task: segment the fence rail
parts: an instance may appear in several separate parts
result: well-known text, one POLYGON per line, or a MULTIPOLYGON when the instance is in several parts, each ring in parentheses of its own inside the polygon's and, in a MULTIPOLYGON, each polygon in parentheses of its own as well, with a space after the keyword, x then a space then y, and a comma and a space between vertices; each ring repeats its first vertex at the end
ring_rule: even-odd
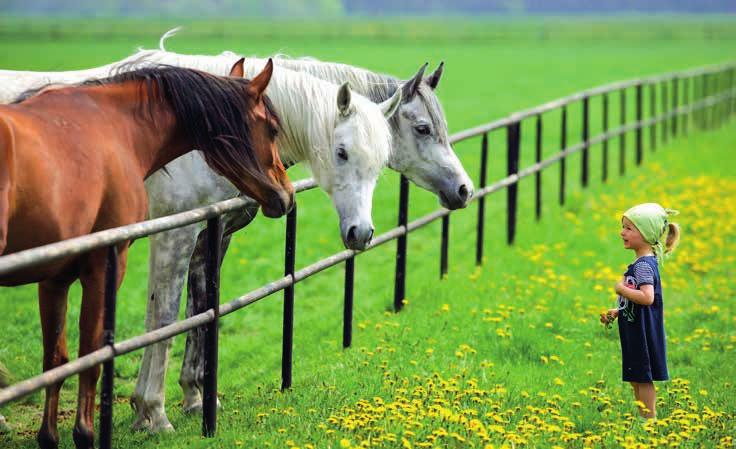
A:
MULTIPOLYGON (((404 304, 407 234, 442 218, 440 276, 447 274, 450 218, 451 210, 441 209, 408 222, 409 182, 401 175, 399 201, 398 226, 376 237, 364 251, 344 250, 298 270, 295 269, 295 248, 297 225, 297 207, 287 215, 284 276, 224 304, 219 304, 219 231, 222 214, 241 209, 254 202, 243 196, 173 215, 104 231, 0 257, 0 276, 39 264, 77 255, 98 248, 109 247, 106 276, 104 335, 102 348, 75 360, 0 390, 0 406, 13 401, 102 363, 103 367, 100 416, 100 448, 112 448, 112 403, 114 358, 200 327, 205 327, 205 363, 203 435, 214 436, 216 429, 218 319, 279 291, 284 290, 284 308, 282 358, 282 389, 291 387, 294 285, 332 266, 345 262, 343 346, 350 347, 352 339, 352 315, 355 256, 397 239, 394 296, 394 309, 398 312, 404 304), (207 308, 186 319, 120 342, 114 342, 115 308, 115 244, 207 220, 207 308)), ((655 151, 658 130, 663 143, 680 132, 687 133, 691 121, 701 129, 710 129, 724 122, 736 110, 736 64, 725 64, 640 79, 611 83, 574 94, 450 136, 451 144, 481 136, 481 167, 478 189, 472 199, 479 205, 476 232, 476 265, 483 262, 485 197, 501 190, 507 190, 507 243, 514 243, 518 202, 518 184, 521 179, 535 175, 535 216, 538 221, 542 215, 542 171, 556 163, 560 164, 559 204, 564 204, 566 187, 566 158, 581 151, 581 184, 584 188, 590 184, 589 150, 596 145, 602 145, 602 182, 608 180, 609 162, 609 140, 619 138, 619 174, 625 174, 626 134, 635 131, 635 159, 638 166, 643 161, 644 131, 649 130, 649 149, 655 151), (486 186, 489 133, 506 129, 507 176, 486 186), (543 114, 557 110, 561 113, 561 134, 560 151, 545 159, 541 158, 543 142, 543 114), (527 119, 535 119, 535 163, 520 170, 519 163, 522 122, 527 119), (576 103, 582 103, 581 138, 579 143, 568 146, 568 107, 576 103), (590 99, 601 96, 602 114, 602 132, 590 137, 590 99), (619 91, 620 125, 609 130, 609 104, 619 91), (626 92, 635 88, 635 121, 629 124, 626 119, 626 92), (649 87, 649 118, 644 118, 644 87, 649 87), (661 113, 656 112, 656 87, 661 89, 661 113)), ((297 192, 317 187, 312 179, 295 182, 297 192)))

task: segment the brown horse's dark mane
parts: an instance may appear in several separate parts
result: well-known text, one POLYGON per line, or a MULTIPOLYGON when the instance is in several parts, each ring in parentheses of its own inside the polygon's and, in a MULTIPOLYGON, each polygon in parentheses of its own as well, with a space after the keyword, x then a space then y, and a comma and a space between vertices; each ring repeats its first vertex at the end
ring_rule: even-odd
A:
MULTIPOLYGON (((253 107, 253 98, 247 92, 248 80, 236 77, 223 77, 196 70, 162 65, 127 71, 125 67, 119 68, 120 72, 107 78, 84 81, 77 86, 100 86, 130 82, 142 82, 141 87, 149 95, 143 95, 144 91, 140 91, 141 111, 147 111, 150 119, 154 119, 153 110, 156 102, 163 102, 171 108, 179 128, 192 143, 193 148, 202 151, 208 165, 221 174, 227 171, 233 171, 267 184, 273 183, 262 171, 255 155, 251 137, 248 111, 253 107)), ((281 123, 269 98, 263 95, 267 115, 281 123)), ((17 101, 21 102, 43 90, 46 86, 22 94, 17 101)))

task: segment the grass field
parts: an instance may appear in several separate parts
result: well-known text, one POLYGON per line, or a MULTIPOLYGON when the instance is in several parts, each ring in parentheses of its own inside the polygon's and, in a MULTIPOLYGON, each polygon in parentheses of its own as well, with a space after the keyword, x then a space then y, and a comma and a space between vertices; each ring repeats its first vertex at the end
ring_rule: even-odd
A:
MULTIPOLYGON (((557 169, 544 173, 544 220, 534 224, 531 182, 521 182, 518 243, 510 249, 504 245, 505 199, 499 194, 487 203, 486 264, 477 270, 473 263, 475 205, 452 216, 449 279, 438 280, 439 223, 409 236, 407 311, 397 315, 387 312, 392 296, 394 244, 388 244, 356 260, 356 332, 353 350, 341 351, 342 269, 335 268, 296 286, 294 389, 286 394, 278 393, 280 357, 280 295, 222 320, 219 387, 223 403, 217 439, 200 439, 199 420, 182 415, 177 381, 184 339, 176 339, 167 383, 169 416, 178 433, 155 437, 127 432, 134 415, 127 406, 142 352, 116 360, 115 447, 350 447, 365 441, 380 447, 471 447, 525 445, 529 447, 630 447, 673 444, 682 447, 732 447, 736 407, 732 358, 736 341, 733 284, 736 180, 731 167, 736 129, 732 124, 723 130, 680 138, 645 154, 645 168, 634 170, 630 137, 627 174, 600 185, 600 149, 592 151, 593 187, 583 192, 578 187, 578 157, 569 162, 569 202, 563 210, 556 205, 557 169), (611 286, 630 258, 617 239, 619 213, 630 205, 649 199, 681 210, 684 238, 679 253, 663 268, 672 382, 660 384, 660 419, 655 426, 637 424, 628 386, 621 384, 617 335, 600 327, 596 314, 612 302, 611 286)), ((415 41, 391 36, 376 40, 364 34, 307 39, 241 34, 178 36, 166 43, 169 49, 184 52, 219 52, 226 49, 259 56, 277 52, 345 62, 408 77, 425 61, 448 64, 438 92, 454 132, 584 88, 616 80, 727 61, 734 58, 733 23, 720 19, 647 22, 631 19, 614 25, 569 19, 544 39, 534 38, 532 23, 487 23, 509 31, 511 38, 495 39, 478 21, 458 30, 476 30, 483 39, 461 39, 449 31, 431 40, 422 25, 398 24, 419 34, 415 41)), ((39 21, 40 33, 31 37, 11 32, 17 21, 1 22, 0 68, 56 70, 86 67, 122 58, 138 47, 155 48, 158 40, 151 31, 127 38, 122 31, 103 39, 68 31, 46 34, 50 26, 39 21)), ((221 275, 223 302, 282 274, 283 220, 261 219, 235 237, 221 275)), ((0 291, 0 305, 7 322, 0 357, 19 379, 39 373, 42 346, 34 286, 0 291)), ((298 268, 341 249, 336 217, 323 193, 312 191, 299 196, 298 268)), ((132 249, 127 276, 118 298, 118 339, 144 332, 147 244, 141 240, 132 249)), ((42 407, 42 394, 1 410, 15 426, 15 433, 0 437, 2 447, 33 447, 42 407)), ((374 219, 378 234, 395 225, 398 175, 386 172, 375 194, 374 219)), ((77 379, 69 379, 62 393, 61 444, 70 448, 77 379)), ((491 134, 490 180, 498 179, 505 169, 504 133, 491 134)), ((471 176, 477 180, 479 140, 455 147, 471 176)), ((413 187, 410 219, 437 208, 435 198, 413 187)), ((545 116, 545 155, 557 151, 559 142, 558 116, 545 116)), ((79 288, 73 288, 68 316, 72 354, 76 352, 79 288)), ((531 134, 524 127, 523 161, 532 159, 531 134)), ((571 119, 570 142, 579 138, 579 118, 571 119)), ((594 133, 601 121, 593 115, 594 133)), ((291 178, 307 176, 297 169, 291 178)))

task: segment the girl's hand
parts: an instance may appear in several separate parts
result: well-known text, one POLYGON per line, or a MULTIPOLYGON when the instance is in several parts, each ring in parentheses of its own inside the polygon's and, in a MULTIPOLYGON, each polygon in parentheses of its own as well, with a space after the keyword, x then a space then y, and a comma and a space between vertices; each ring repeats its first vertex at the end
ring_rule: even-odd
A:
POLYGON ((600 314, 600 322, 606 325, 610 325, 617 318, 618 314, 618 309, 609 309, 609 310, 600 314))

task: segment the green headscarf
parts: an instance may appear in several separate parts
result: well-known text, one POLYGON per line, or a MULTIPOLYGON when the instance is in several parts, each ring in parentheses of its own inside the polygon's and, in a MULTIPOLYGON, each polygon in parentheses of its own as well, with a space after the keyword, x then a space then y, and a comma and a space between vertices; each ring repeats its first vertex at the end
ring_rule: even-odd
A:
POLYGON ((679 214, 677 210, 667 209, 656 203, 644 203, 635 206, 626 211, 623 215, 633 223, 642 235, 645 241, 651 245, 659 262, 663 265, 665 256, 665 247, 664 243, 666 240, 669 222, 668 217, 679 214))

